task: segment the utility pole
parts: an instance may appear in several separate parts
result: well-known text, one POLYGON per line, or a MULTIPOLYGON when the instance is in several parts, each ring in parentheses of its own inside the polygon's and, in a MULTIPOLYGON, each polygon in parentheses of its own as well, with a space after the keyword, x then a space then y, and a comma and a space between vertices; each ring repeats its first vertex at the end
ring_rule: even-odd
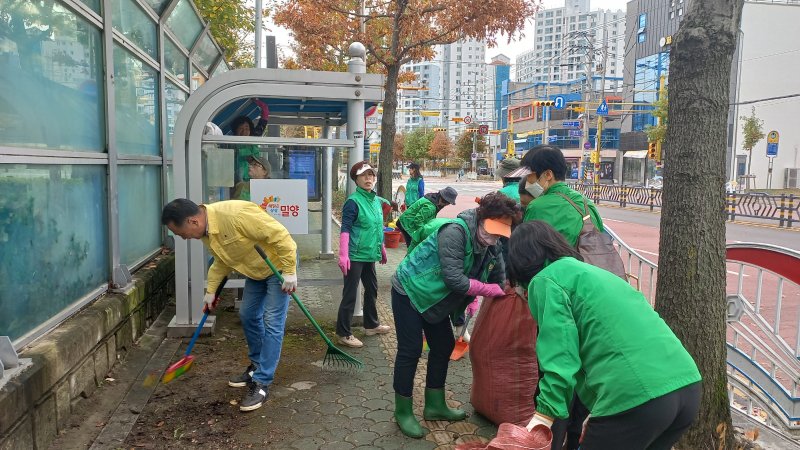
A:
MULTIPOLYGON (((586 144, 589 140, 589 122, 590 118, 589 107, 593 87, 592 84, 593 54, 594 48, 593 41, 588 34, 583 35, 588 42, 588 46, 586 55, 587 59, 586 68, 586 88, 584 104, 583 132, 581 142, 581 152, 585 152, 586 144)), ((579 177, 582 181, 585 177, 584 168, 584 161, 585 159, 582 155, 581 160, 581 164, 579 168, 579 177)))
MULTIPOLYGON (((596 142, 594 160, 594 178, 595 190, 599 189, 600 165, 600 159, 602 143, 603 116, 598 114, 597 121, 596 142)), ((605 88, 606 68, 608 52, 607 41, 607 32, 606 28, 607 24, 607 17, 605 12, 603 12, 603 42, 601 86, 601 96, 600 100, 601 104, 605 101, 605 88)))
POLYGON ((262 66, 261 62, 262 46, 262 19, 263 13, 262 0, 256 0, 255 3, 256 12, 255 23, 255 49, 254 60, 255 68, 261 68, 262 66))

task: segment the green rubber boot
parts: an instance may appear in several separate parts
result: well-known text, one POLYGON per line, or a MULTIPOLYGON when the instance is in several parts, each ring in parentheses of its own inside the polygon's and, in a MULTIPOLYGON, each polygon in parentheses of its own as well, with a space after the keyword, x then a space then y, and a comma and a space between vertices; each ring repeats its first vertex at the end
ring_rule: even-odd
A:
POLYGON ((396 393, 395 396, 395 407, 394 416, 397 423, 403 433, 407 436, 414 438, 420 438, 424 436, 425 432, 421 425, 415 417, 413 411, 413 406, 412 397, 406 397, 396 393))
POLYGON ((466 412, 458 409, 449 408, 446 403, 444 389, 425 389, 425 405, 423 413, 424 420, 435 420, 458 421, 466 419, 466 412))

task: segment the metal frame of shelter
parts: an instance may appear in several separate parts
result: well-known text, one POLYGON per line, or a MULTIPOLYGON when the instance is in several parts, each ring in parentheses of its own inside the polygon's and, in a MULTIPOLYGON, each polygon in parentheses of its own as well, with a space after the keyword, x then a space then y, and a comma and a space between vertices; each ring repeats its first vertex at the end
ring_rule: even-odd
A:
MULTIPOLYGON (((174 194, 176 198, 187 198, 199 204, 204 201, 201 144, 214 144, 287 145, 323 148, 322 179, 322 234, 321 255, 331 255, 331 221, 332 169, 334 148, 362 149, 364 145, 364 112, 366 103, 382 102, 384 78, 381 74, 365 74, 365 52, 362 44, 352 43, 350 53, 349 72, 302 71, 279 69, 246 69, 231 71, 212 78, 190 96, 180 112, 175 125, 174 140, 174 194), (282 112, 270 114, 270 125, 307 125, 322 126, 325 138, 319 139, 203 135, 204 126, 231 102, 254 97, 298 100, 300 106, 293 113, 282 112), (305 111, 303 105, 310 105, 315 101, 346 103, 346 108, 339 113, 319 113, 310 108, 305 111), (335 127, 347 126, 347 139, 331 139, 331 129, 335 127)), ((195 240, 175 239, 176 315, 169 327, 182 330, 172 335, 183 335, 187 326, 198 324, 202 314, 202 303, 206 282, 206 263, 202 242, 195 240)), ((358 151, 350 151, 349 164, 362 160, 358 151)))

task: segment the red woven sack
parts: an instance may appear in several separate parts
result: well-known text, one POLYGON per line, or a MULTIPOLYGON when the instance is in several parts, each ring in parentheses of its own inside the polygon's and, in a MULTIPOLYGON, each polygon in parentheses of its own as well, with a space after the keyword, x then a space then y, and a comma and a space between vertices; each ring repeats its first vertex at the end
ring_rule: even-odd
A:
POLYGON ((528 432, 526 428, 512 424, 504 423, 499 426, 496 437, 487 444, 471 442, 456 446, 456 450, 550 450, 552 443, 552 433, 550 429, 542 425, 535 426, 532 431, 528 432))
POLYGON ((495 424, 510 423, 525 426, 535 412, 534 396, 538 383, 538 366, 535 349, 537 326, 531 314, 527 302, 516 294, 512 289, 508 289, 505 296, 483 301, 472 335, 469 353, 472 365, 473 379, 471 394, 471 403, 475 410, 495 424))

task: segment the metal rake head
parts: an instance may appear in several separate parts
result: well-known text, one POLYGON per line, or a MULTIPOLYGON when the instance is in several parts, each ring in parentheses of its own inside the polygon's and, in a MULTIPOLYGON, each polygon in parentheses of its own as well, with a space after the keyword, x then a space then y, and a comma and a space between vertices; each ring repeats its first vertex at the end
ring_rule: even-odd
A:
POLYGON ((350 371, 359 371, 363 370, 363 362, 335 347, 329 347, 323 360, 322 368, 326 369, 350 371))

